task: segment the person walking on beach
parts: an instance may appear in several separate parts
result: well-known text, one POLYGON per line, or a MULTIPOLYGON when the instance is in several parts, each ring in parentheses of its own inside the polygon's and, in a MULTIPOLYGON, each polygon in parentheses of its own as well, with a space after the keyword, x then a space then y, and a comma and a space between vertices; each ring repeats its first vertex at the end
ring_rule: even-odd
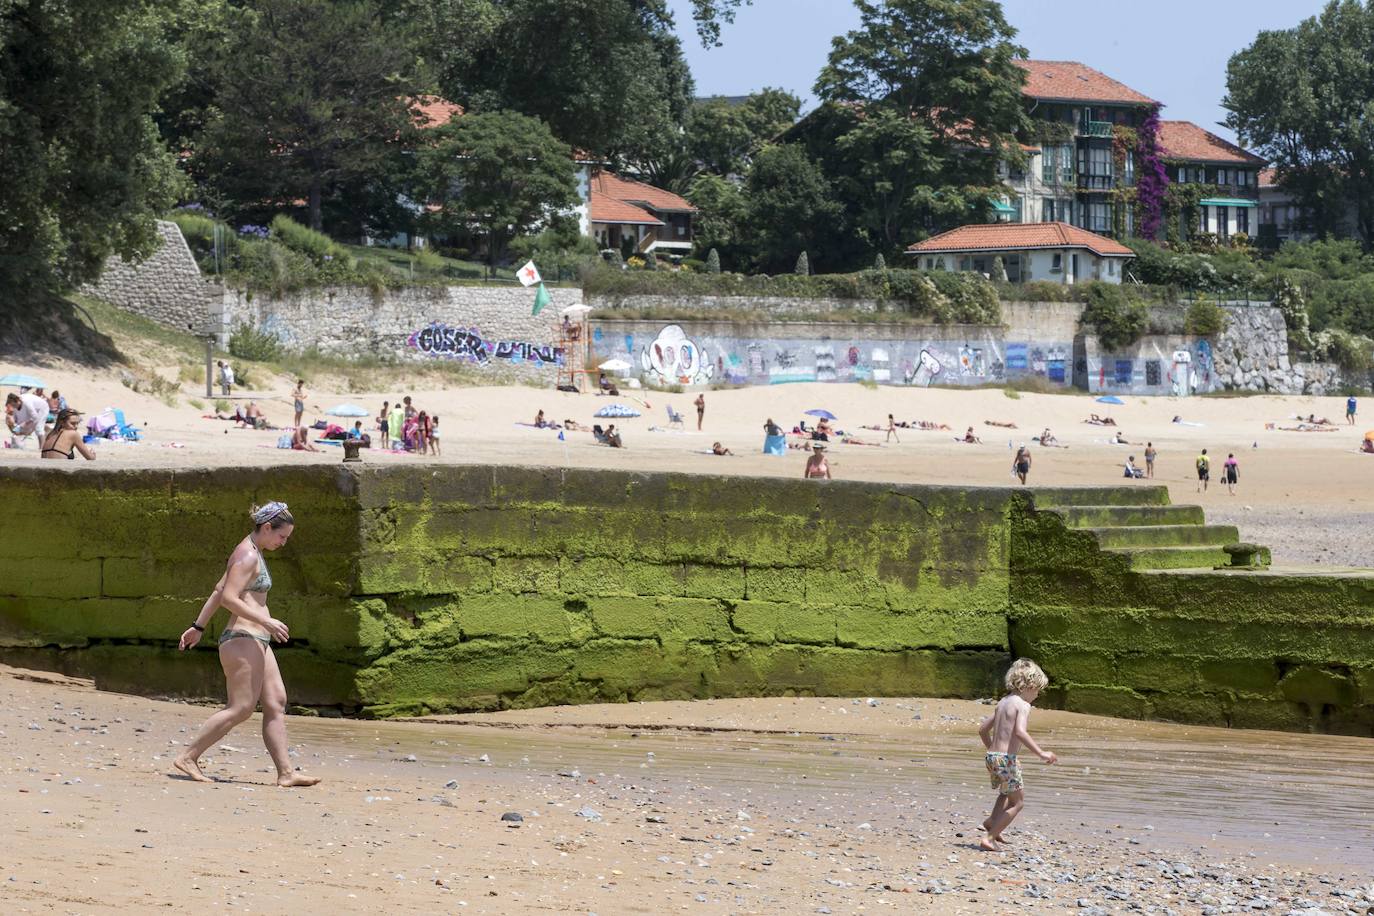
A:
POLYGON ((704 397, 704 393, 699 393, 694 402, 696 409, 697 415, 698 431, 701 431, 703 422, 706 405, 704 397))
POLYGON ((1210 459, 1207 454, 1207 449, 1203 448, 1195 462, 1198 478, 1198 493, 1206 492, 1210 477, 1210 459))
POLYGON ((889 412, 888 416, 887 433, 887 437, 885 441, 891 441, 895 438, 899 445, 900 443, 900 439, 897 434, 897 428, 895 422, 894 415, 889 412))
POLYGON ((235 382, 235 378, 233 370, 230 364, 220 359, 218 365, 219 382, 223 397, 229 397, 233 386, 235 382))
POLYGON ((827 444, 820 442, 813 445, 811 454, 808 459, 804 469, 804 479, 832 479, 825 453, 827 444))
POLYGON ((1154 464, 1157 453, 1157 451, 1151 442, 1147 442, 1146 448, 1144 452, 1144 457, 1146 465, 1145 472, 1145 476, 1151 480, 1154 476, 1154 464))
POLYGON ((226 707, 212 715, 203 725, 198 736, 174 761, 172 765, 194 781, 211 782, 198 765, 200 757, 238 725, 247 720, 261 701, 263 740, 277 770, 278 787, 313 786, 321 779, 295 773, 289 756, 285 724, 287 694, 271 645, 273 641, 285 643, 290 637, 287 625, 269 614, 266 597, 273 583, 262 553, 285 546, 294 530, 294 520, 285 503, 274 501, 250 511, 254 530, 235 547, 227 562, 227 568, 191 626, 181 635, 179 647, 182 651, 195 647, 220 606, 230 611, 228 624, 218 640, 218 653, 228 686, 226 707))
POLYGON ((388 401, 384 401, 380 412, 376 420, 381 442, 381 448, 385 450, 390 448, 389 429, 389 423, 390 405, 388 401))
POLYGON ((1356 421, 1357 407, 1357 398, 1353 395, 1349 395, 1346 405, 1346 417, 1349 425, 1354 425, 1356 421))
POLYGON ((441 456, 441 452, 439 422, 440 418, 437 414, 430 418, 429 443, 430 454, 437 456, 441 456))
POLYGON ((1013 472, 1019 479, 1022 486, 1026 485, 1029 471, 1031 467, 1032 457, 1025 443, 1021 443, 1019 448, 1015 455, 1013 462, 1013 472))
POLYGON ((298 378, 296 388, 292 392, 294 415, 293 427, 300 427, 302 424, 302 420, 305 408, 305 401, 306 393, 304 390, 304 380, 298 378))
POLYGON ((1223 477, 1228 489, 1229 495, 1235 495, 1235 487, 1238 482, 1238 462, 1233 453, 1228 453, 1228 456, 1223 466, 1223 477))
POLYGON ((1031 706, 1049 681, 1037 663, 1021 657, 1013 663, 1005 677, 1006 694, 997 705, 993 714, 982 721, 979 728, 979 736, 986 749, 985 764, 993 788, 998 789, 998 797, 989 816, 981 823, 987 835, 980 842, 980 849, 993 852, 1001 851, 1002 835, 1024 807, 1023 775, 1017 752, 1023 745, 1047 764, 1056 764, 1057 755, 1043 750, 1028 733, 1028 722, 1031 706))

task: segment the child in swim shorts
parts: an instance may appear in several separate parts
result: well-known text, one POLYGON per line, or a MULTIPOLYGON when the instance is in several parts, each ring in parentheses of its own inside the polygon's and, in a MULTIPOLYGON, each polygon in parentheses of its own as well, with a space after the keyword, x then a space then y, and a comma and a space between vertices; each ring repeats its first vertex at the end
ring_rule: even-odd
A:
POLYGON ((1010 668, 1005 679, 1007 694, 998 704, 993 714, 980 723, 979 735, 986 749, 985 763, 992 787, 999 792, 991 813, 983 823, 986 834, 979 847, 988 851, 1000 851, 1004 832, 1024 807, 1023 778, 1018 752, 1023 745, 1048 764, 1056 763, 1057 755, 1041 749, 1027 731, 1030 707, 1048 682, 1047 675, 1030 659, 1018 659, 1010 668))

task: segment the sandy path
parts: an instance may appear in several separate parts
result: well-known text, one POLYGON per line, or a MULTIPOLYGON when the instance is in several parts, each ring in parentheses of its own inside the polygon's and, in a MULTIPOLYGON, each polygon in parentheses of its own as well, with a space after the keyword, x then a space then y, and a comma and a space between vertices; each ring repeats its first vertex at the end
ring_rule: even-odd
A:
POLYGON ((984 706, 956 701, 745 700, 558 709, 463 717, 480 725, 291 719, 293 755, 327 782, 312 790, 276 790, 255 732, 245 725, 206 764, 218 781, 204 786, 168 775, 169 761, 208 710, 94 691, 77 680, 0 669, 0 790, 7 819, 0 885, 5 913, 198 911, 227 907, 247 912, 705 913, 858 912, 1006 913, 1011 909, 1104 913, 1163 903, 1176 912, 1196 912, 1225 901, 1266 903, 1280 913, 1316 902, 1327 913, 1364 913, 1374 902, 1368 876, 1369 825, 1349 799, 1363 785, 1367 740, 1231 732, 1104 720, 1062 713, 1037 714, 1036 729, 1064 757, 1061 766, 1028 771, 1030 806, 1015 830, 1016 851, 988 856, 971 847, 989 797, 973 727, 984 706), (1217 762, 1237 753, 1248 761, 1244 780, 1218 778, 1217 762), (645 725, 689 723, 732 731, 647 730, 645 725), (523 815, 517 828, 498 819, 506 811, 523 815), (1314 767, 1313 755, 1338 763, 1314 767))
MULTIPOLYGON (((309 384, 307 423, 343 400, 377 411, 382 401, 410 392, 417 407, 441 415, 443 459, 381 453, 366 454, 368 463, 404 464, 422 461, 502 463, 800 477, 805 455, 798 451, 779 458, 761 455, 762 422, 770 416, 789 429, 809 408, 827 408, 839 416, 839 428, 881 444, 886 434, 859 427, 885 424, 888 411, 901 420, 924 419, 947 423, 952 432, 900 431, 901 442, 873 447, 832 443, 831 464, 836 478, 967 485, 1011 484, 1009 445, 1027 442, 1048 425, 1069 449, 1033 449, 1032 485, 1123 483, 1121 466, 1128 453, 1142 463, 1144 443, 1152 440, 1160 453, 1157 482, 1167 484, 1175 502, 1201 502, 1215 521, 1239 523, 1247 536, 1271 545, 1279 562, 1374 566, 1374 537, 1350 537, 1368 529, 1374 492, 1374 456, 1357 453, 1359 435, 1374 425, 1374 401, 1362 401, 1363 423, 1345 426, 1343 398, 1128 398, 1125 406, 1107 407, 1085 396, 1022 394, 1013 400, 999 390, 865 388, 858 385, 805 384, 706 392, 707 408, 703 432, 695 431, 694 395, 645 392, 617 400, 643 408, 642 418, 599 422, 592 415, 612 399, 517 386, 357 393, 331 390, 309 384), (553 420, 573 419, 583 424, 615 422, 624 432, 625 450, 602 447, 586 432, 558 433, 527 428, 540 408, 553 420), (1300 433, 1264 429, 1266 422, 1293 425, 1292 416, 1314 413, 1341 423, 1334 432, 1300 433), (1206 495, 1197 495, 1193 459, 1204 446, 1214 458, 1214 485, 1206 495), (1235 451, 1241 463, 1241 486, 1233 497, 1218 482, 1226 453, 1235 451), (1114 429, 1081 423, 1089 414, 1110 411, 1133 446, 1110 445, 1114 429), (667 403, 688 417, 688 431, 652 431, 665 425, 667 403), (985 444, 963 445, 953 438, 971 424, 985 444), (733 458, 704 454, 716 440, 738 453, 733 458), (984 426, 984 420, 1017 423, 1015 430, 984 426), (1176 414, 1199 427, 1173 424, 1176 414)), ((100 443, 97 460, 125 467, 256 465, 340 460, 340 449, 324 445, 319 455, 273 449, 278 433, 240 430, 234 424, 201 417, 210 407, 202 388, 184 384, 177 408, 123 387, 115 374, 60 363, 43 368, 0 362, 0 372, 35 371, 86 411, 118 404, 147 434, 142 444, 100 443), (187 404, 190 397, 205 403, 201 410, 187 404)), ((289 382, 283 379, 279 391, 240 393, 263 403, 270 420, 290 423, 289 382)), ((0 466, 38 461, 37 450, 0 450, 0 466)))

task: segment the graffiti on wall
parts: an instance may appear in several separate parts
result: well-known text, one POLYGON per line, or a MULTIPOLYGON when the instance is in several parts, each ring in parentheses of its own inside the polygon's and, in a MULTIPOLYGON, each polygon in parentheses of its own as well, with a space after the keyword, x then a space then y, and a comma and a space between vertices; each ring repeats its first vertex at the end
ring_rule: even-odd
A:
POLYGON ((486 364, 492 359, 503 360, 513 363, 531 363, 537 365, 562 365, 565 350, 554 345, 514 340, 492 341, 484 339, 477 328, 453 328, 438 322, 411 333, 406 344, 423 355, 436 358, 465 360, 479 364, 486 364))
POLYGON ((700 385, 709 382, 716 369, 707 358, 703 348, 688 337, 679 325, 670 325, 662 328, 655 340, 641 350, 641 364, 644 372, 654 381, 660 384, 700 385))
POLYGON ((907 384, 919 387, 929 387, 932 382, 941 372, 943 367, 939 360, 927 349, 922 349, 915 366, 908 369, 907 384))

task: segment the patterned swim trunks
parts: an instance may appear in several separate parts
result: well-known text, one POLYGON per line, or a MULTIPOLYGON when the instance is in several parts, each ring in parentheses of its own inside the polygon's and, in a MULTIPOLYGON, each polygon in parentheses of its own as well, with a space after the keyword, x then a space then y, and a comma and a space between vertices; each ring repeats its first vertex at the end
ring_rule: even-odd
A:
POLYGON ((998 789, 1000 795, 1009 795, 1022 790, 1023 786, 1022 770, 1017 755, 998 752, 988 752, 985 756, 985 763, 990 777, 991 787, 998 789))

